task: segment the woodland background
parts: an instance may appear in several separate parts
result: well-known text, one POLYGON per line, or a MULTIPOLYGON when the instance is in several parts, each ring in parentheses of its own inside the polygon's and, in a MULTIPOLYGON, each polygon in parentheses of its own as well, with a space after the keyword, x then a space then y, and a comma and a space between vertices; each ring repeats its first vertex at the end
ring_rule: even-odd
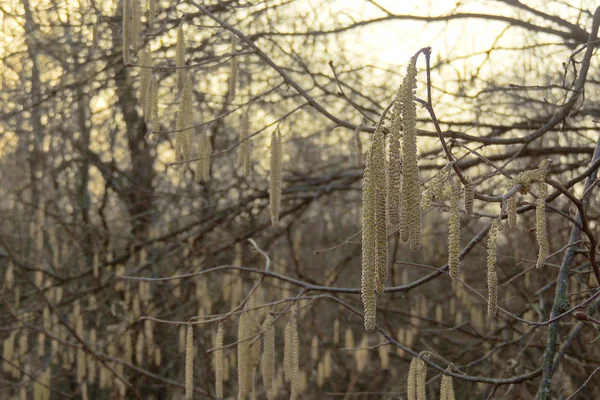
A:
MULTIPOLYGON (((258 281, 252 303, 265 306, 255 316, 277 315, 276 341, 279 376, 283 350, 283 331, 292 303, 297 303, 301 370, 306 386, 301 398, 405 399, 408 364, 417 353, 428 350, 428 398, 438 398, 441 373, 451 364, 457 399, 597 398, 600 387, 597 303, 600 292, 593 271, 599 213, 596 184, 600 80, 597 55, 599 14, 593 1, 478 1, 380 2, 364 0, 158 1, 153 25, 148 20, 145 1, 140 2, 140 42, 153 56, 153 76, 159 85, 159 130, 148 130, 139 96, 140 70, 135 50, 126 66, 122 54, 122 5, 120 1, 11 0, 0 3, 0 248, 0 338, 3 342, 0 398, 112 398, 177 399, 183 397, 186 323, 195 316, 195 398, 215 398, 211 352, 218 319, 240 305, 258 281), (508 191, 510 178, 551 158, 550 178, 561 186, 551 188, 547 200, 550 254, 543 268, 536 269, 534 196, 520 196, 518 227, 501 232, 498 243, 499 317, 486 319, 485 234, 501 203, 476 199, 474 216, 461 215, 462 279, 453 283, 446 273, 448 204, 436 201, 423 214, 423 247, 416 253, 390 234, 390 281, 378 304, 378 333, 364 333, 360 297, 361 178, 374 122, 394 96, 412 54, 431 45, 431 98, 444 138, 461 171, 472 178, 479 194, 499 197, 508 191), (213 149, 209 182, 198 182, 193 164, 179 162, 174 148, 175 122, 180 96, 176 83, 175 48, 178 27, 185 31, 187 76, 193 79, 195 138, 207 133, 213 149), (269 139, 277 128, 283 139, 283 187, 280 223, 274 228, 269 220, 269 139), (243 112, 250 117, 251 172, 246 177, 236 163, 243 112), (332 376, 318 376, 328 356, 332 376), (121 277, 176 278, 156 282, 121 277)), ((419 106, 419 168, 423 187, 448 162, 429 114, 419 106)), ((226 372, 225 396, 235 398, 237 313, 224 318, 226 372)), ((426 98, 426 69, 420 60, 417 97, 426 98)), ((260 377, 255 380, 257 398, 265 398, 260 377)), ((278 398, 288 397, 288 386, 281 383, 278 398)))

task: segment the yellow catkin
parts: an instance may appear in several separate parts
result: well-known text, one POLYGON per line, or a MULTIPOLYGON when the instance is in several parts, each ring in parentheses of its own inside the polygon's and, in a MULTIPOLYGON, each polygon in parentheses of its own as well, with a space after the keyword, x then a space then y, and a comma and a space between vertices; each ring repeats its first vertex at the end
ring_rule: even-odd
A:
POLYGON ((349 328, 347 328, 345 332, 345 337, 344 346, 347 350, 348 349, 354 348, 355 344, 354 345, 354 340, 353 331, 349 328))
POLYGON ((252 378, 252 362, 250 348, 250 338, 251 336, 250 327, 247 320, 249 317, 246 312, 245 312, 240 315, 238 326, 238 347, 237 345, 238 353, 237 359, 238 365, 238 400, 243 400, 251 392, 252 388, 251 380, 252 378))
MULTIPOLYGON (((237 60, 236 56, 232 55, 230 65, 231 69, 229 79, 228 98, 231 102, 235 97, 236 93, 237 81, 237 75, 238 71, 237 60)), ((237 44, 237 36, 234 35, 232 38, 231 47, 231 54, 235 53, 237 44)))
POLYGON ((224 331, 223 324, 219 322, 215 343, 215 347, 216 349, 214 353, 215 367, 215 389, 216 397, 220 399, 224 397, 223 394, 223 343, 224 331))
POLYGON ((546 211, 545 198, 547 194, 546 183, 539 183, 540 193, 536 203, 536 237, 539 247, 538 256, 536 264, 536 268, 540 268, 544 265, 545 261, 549 254, 549 248, 547 239, 546 218, 546 211))
POLYGON ((147 96, 152 75, 152 59, 150 54, 145 50, 141 50, 139 58, 140 69, 139 78, 139 96, 140 104, 142 104, 144 111, 144 115, 147 123, 148 121, 148 113, 147 106, 148 108, 147 96))
POLYGON ((448 225, 448 257, 449 273, 452 279, 458 279, 460 272, 459 248, 460 246, 460 227, 459 204, 459 191, 457 183, 452 182, 451 186, 450 209, 450 213, 448 225))
POLYGON ((376 268, 375 255, 376 255, 375 234, 376 187, 372 164, 373 156, 372 148, 367 157, 363 178, 362 195, 362 263, 361 286, 361 297, 364 308, 364 325, 366 330, 370 332, 374 331, 376 322, 376 295, 375 291, 376 287, 376 268))
POLYGON ((416 400, 426 400, 426 365, 423 360, 419 358, 416 365, 416 400))
POLYGON ((360 344, 359 342, 359 347, 354 353, 357 370, 359 373, 363 371, 368 364, 369 353, 368 346, 368 339, 367 335, 363 335, 360 344))
POLYGON ((183 161, 187 161, 191 158, 193 130, 192 125, 193 118, 192 99, 192 87, 191 76, 185 83, 181 100, 179 110, 176 126, 177 133, 176 134, 176 143, 177 151, 181 153, 183 161))
POLYGON ((186 338, 186 347, 185 370, 185 388, 186 400, 191 400, 193 396, 193 376, 194 354, 194 338, 193 325, 188 323, 186 338))
POLYGON ((515 228, 517 223, 517 195, 515 194, 508 199, 506 204, 507 210, 507 214, 508 226, 511 228, 515 228))
MULTIPOLYGON (((145 340, 145 336, 140 332, 137 336, 135 348, 135 356, 136 364, 141 367, 144 363, 144 352, 145 340)), ((186 348, 186 356, 187 354, 187 346, 186 348)))
POLYGON ((440 400, 455 400, 455 396, 453 386, 452 377, 447 375, 443 375, 441 382, 440 395, 440 400))
POLYGON ((263 324, 263 350, 261 358, 261 372, 265 389, 266 396, 268 400, 272 400, 274 397, 273 384, 275 373, 275 330, 273 316, 269 315, 263 324))
POLYGON ((250 172, 251 164, 250 129, 250 111, 248 106, 244 111, 242 115, 240 127, 239 132, 239 142, 240 142, 237 155, 237 167, 241 172, 242 176, 248 176, 250 172))
POLYGON ((297 399, 302 390, 301 379, 299 368, 299 338, 297 326, 297 319, 296 314, 294 311, 290 320, 288 323, 291 325, 290 331, 291 348, 291 377, 290 381, 291 385, 291 391, 290 400, 294 400, 297 399))
POLYGON ((497 311, 497 302, 498 282, 495 267, 497 257, 496 254, 498 230, 498 220, 494 220, 490 229, 487 245, 487 274, 488 296, 488 305, 487 314, 489 318, 495 318, 497 311))
POLYGON ((180 25, 177 31, 176 54, 176 84, 178 89, 181 90, 184 86, 186 80, 185 57, 185 41, 183 29, 183 25, 180 25))
POLYGON ((378 347, 378 353, 380 361, 381 367, 383 369, 388 369, 390 360, 389 357, 389 353, 388 346, 383 345, 378 347))
POLYGON ((389 159, 387 171, 388 179, 388 215, 390 223, 396 225, 400 224, 400 196, 402 180, 402 164, 400 148, 400 142, 401 136, 400 132, 402 128, 402 107, 401 100, 402 87, 400 87, 395 97, 388 137, 389 138, 388 147, 388 153, 389 159))
POLYGON ((319 358, 319 341, 318 336, 317 336, 313 334, 312 340, 311 343, 311 359, 316 362, 319 358))
POLYGON ((207 131, 200 136, 199 151, 199 156, 196 162, 196 177, 197 181, 202 182, 208 182, 210 179, 211 159, 212 149, 212 145, 207 131))
POLYGON ((327 379, 331 378, 332 375, 333 363, 331 352, 331 351, 328 350, 325 355, 323 363, 323 368, 324 378, 327 379))
POLYGON ((158 0, 148 0, 147 5, 148 12, 147 17, 147 22, 149 27, 153 27, 151 26, 154 25, 156 16, 158 0))
POLYGON ((277 130, 272 133, 271 139, 270 156, 270 186, 269 190, 270 208, 271 221, 273 226, 276 227, 279 220, 279 216, 281 200, 282 172, 282 154, 281 135, 277 130))
POLYGON ((130 47, 132 31, 132 0, 123 0, 123 30, 122 43, 123 61, 126 65, 130 63, 130 47))
POLYGON ((340 322, 337 318, 334 322, 333 329, 333 341, 334 345, 338 345, 339 344, 340 336, 340 322))
POLYGON ((416 117, 416 107, 414 101, 414 91, 416 87, 416 72, 415 59, 411 59, 407 68, 407 73, 403 81, 400 99, 402 109, 403 139, 403 165, 402 192, 401 237, 404 242, 409 242, 411 250, 415 251, 420 248, 421 240, 421 219, 420 215, 421 201, 421 196, 418 165, 417 152, 416 117))
POLYGON ((417 392, 417 372, 418 368, 417 363, 418 358, 413 358, 410 364, 409 369, 407 383, 407 400, 417 400, 416 394, 417 392))
POLYGON ((291 324, 287 323, 284 332, 284 361, 283 359, 284 367, 283 365, 284 373, 284 378, 285 382, 290 382, 292 374, 292 354, 291 331, 291 324))
POLYGON ((464 186, 464 207, 466 215, 470 216, 473 214, 474 196, 474 185, 471 177, 465 175, 466 182, 464 186))
POLYGON ((375 262, 375 289, 377 293, 383 293, 388 274, 388 251, 387 228, 387 181, 386 177, 385 140, 383 133, 378 129, 374 134, 372 155, 373 175, 375 182, 375 262))

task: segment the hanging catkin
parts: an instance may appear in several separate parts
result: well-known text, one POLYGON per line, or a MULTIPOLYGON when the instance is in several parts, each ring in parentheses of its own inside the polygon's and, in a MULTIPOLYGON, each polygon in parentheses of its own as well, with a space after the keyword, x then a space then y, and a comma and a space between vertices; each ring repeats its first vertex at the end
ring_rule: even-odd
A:
POLYGON ((180 91, 184 86, 186 80, 185 57, 185 40, 183 31, 183 27, 184 26, 180 25, 177 32, 176 53, 176 81, 177 87, 180 91))
POLYGON ((216 397, 220 399, 224 397, 223 394, 223 369, 224 365, 223 360, 223 343, 224 331, 223 324, 221 321, 218 326, 217 333, 215 341, 215 347, 216 349, 214 353, 215 361, 215 387, 216 397))
POLYGON ((282 173, 282 156, 281 135, 277 130, 272 133, 271 139, 270 156, 270 187, 269 192, 271 221, 274 228, 277 226, 279 219, 279 215, 281 199, 282 173))
POLYGON ((252 362, 250 350, 250 340, 251 334, 249 325, 247 320, 248 318, 247 312, 245 312, 240 315, 238 329, 238 354, 237 358, 238 364, 238 400, 243 400, 251 392, 252 386, 252 362))
POLYGON ((402 128, 402 118, 401 120, 402 105, 400 100, 402 91, 401 85, 394 99, 394 105, 391 120, 391 124, 388 135, 389 139, 388 148, 389 161, 388 166, 388 214, 390 223, 396 225, 400 224, 400 195, 402 179, 402 163, 400 149, 400 132, 402 128))
POLYGON ((488 254, 487 259, 487 274, 488 296, 488 305, 487 314, 489 318, 495 318, 497 311, 497 301, 498 283, 497 276, 495 271, 497 242, 498 230, 498 220, 494 219, 488 235, 487 250, 488 254))
POLYGON ((194 333, 192 324, 188 324, 186 338, 186 352, 185 375, 185 386, 186 400, 191 400, 193 395, 193 370, 194 356, 193 339, 194 333))
POLYGON ((150 54, 145 50, 140 51, 140 69, 139 94, 140 102, 143 106, 146 122, 148 122, 147 100, 147 96, 151 77, 152 77, 152 59, 150 54))
POLYGON ((375 267, 375 248, 375 217, 376 187, 372 164, 373 160, 373 149, 371 149, 368 154, 363 176, 362 199, 362 264, 361 287, 361 297, 364 308, 364 323, 365 329, 369 332, 374 331, 376 322, 376 307, 375 278, 376 274, 375 267))
POLYGON ((124 64, 130 64, 130 46, 132 30, 132 17, 131 15, 132 11, 131 0, 123 0, 123 31, 122 42, 123 60, 124 64))
POLYGON ((297 312, 293 311, 289 322, 287 323, 291 325, 290 331, 291 349, 291 375, 290 379, 291 387, 291 391, 290 400, 296 400, 301 391, 301 382, 299 370, 299 339, 297 325, 297 320, 296 313, 297 312))
POLYGON ((231 47, 231 51, 232 55, 230 64, 231 69, 230 74, 229 80, 228 97, 229 101, 232 101, 235 97, 236 93, 238 65, 237 67, 237 59, 235 55, 233 55, 235 53, 237 44, 237 36, 234 35, 232 38, 231 47))
POLYGON ((410 364, 409 369, 407 383, 407 400, 417 400, 416 394, 417 388, 417 362, 418 358, 413 358, 410 364))
POLYGON ((196 162, 196 178, 198 182, 208 182, 210 179, 210 171, 211 163, 212 145, 207 131, 200 136, 199 150, 198 154, 198 158, 196 162))
POLYGON ((409 63, 407 69, 407 73, 403 81, 400 99, 402 110, 403 138, 403 161, 402 194, 401 237, 404 242, 408 241, 410 246, 411 250, 415 251, 420 248, 421 238, 421 219, 420 215, 421 201, 421 196, 417 155, 416 114, 416 107, 414 101, 414 91, 416 87, 416 68, 415 64, 416 60, 412 58, 409 63))
POLYGON ((388 275, 388 251, 387 228, 387 208, 386 204, 387 188, 386 171, 385 144, 385 139, 381 130, 375 130, 373 142, 372 169, 375 182, 375 275, 375 289, 378 294, 383 292, 388 275))
POLYGON ((440 396, 440 400, 455 400, 455 396, 453 386, 452 377, 448 375, 443 375, 442 378, 441 383, 440 396))
POLYGON ((509 227, 514 229, 516 227, 517 221, 517 195, 515 194, 508 199, 506 205, 507 203, 507 213, 508 225, 509 227))
POLYGON ((291 382, 292 370, 292 354, 291 331, 291 326, 289 322, 285 327, 284 336, 284 361, 283 359, 284 367, 284 378, 286 382, 291 382))
POLYGON ((539 196, 536 200, 536 237, 539 247, 538 256, 536 264, 536 268, 540 268, 544 265, 545 261, 549 254, 549 250, 547 238, 546 219, 546 210, 545 199, 547 192, 546 184, 541 181, 538 185, 540 191, 539 196))
POLYGON ((426 364, 422 359, 418 358, 416 366, 416 400, 426 400, 426 364))
POLYGON ((181 153, 183 161, 188 161, 191 157, 193 132, 192 123, 192 117, 193 113, 192 106, 192 86, 191 77, 186 80, 183 90, 176 127, 177 132, 176 135, 176 146, 181 153))
POLYGON ((242 115, 240 128, 239 133, 239 144, 237 156, 237 167, 241 172, 242 176, 248 176, 250 172, 251 161, 250 132, 250 111, 248 106, 244 111, 242 115))
POLYGON ((272 400, 274 397, 273 384, 275 373, 275 328, 273 322, 273 317, 269 314, 263 325, 263 348, 261 364, 261 371, 267 399, 272 400))
POLYGON ((471 176, 465 176, 466 182, 464 186, 464 207, 466 215, 471 216, 473 212, 474 198, 474 185, 471 176))
POLYGON ((134 52, 136 52, 140 46, 141 43, 140 28, 141 21, 140 20, 141 17, 140 0, 131 0, 131 16, 132 20, 131 31, 131 44, 134 52))
POLYGON ((147 19, 148 25, 150 28, 154 25, 156 16, 157 4, 158 0, 148 0, 147 7, 148 5, 148 14, 147 19))
POLYGON ((452 279, 458 279, 460 272, 459 248, 460 246, 460 228, 459 205, 460 192, 457 183, 451 180, 450 214, 449 218, 448 250, 448 258, 449 272, 452 279))

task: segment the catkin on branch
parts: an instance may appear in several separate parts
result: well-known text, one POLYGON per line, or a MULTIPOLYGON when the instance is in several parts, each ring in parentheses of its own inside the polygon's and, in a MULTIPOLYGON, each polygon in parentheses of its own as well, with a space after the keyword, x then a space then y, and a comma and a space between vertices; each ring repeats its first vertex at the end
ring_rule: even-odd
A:
POLYGON ((372 170, 375 183, 375 282, 376 284, 375 289, 378 294, 383 292, 388 275, 388 251, 387 228, 387 208, 386 203, 387 189, 385 148, 385 139, 382 131, 377 129, 374 134, 372 154, 372 170))
POLYGON ((282 154, 281 135, 277 130, 272 133, 271 139, 270 156, 270 188, 269 192, 271 221, 274 228, 277 226, 279 219, 279 215, 281 200, 282 172, 282 154))
POLYGON ((299 340, 297 324, 297 320, 296 313, 292 311, 292 317, 288 323, 291 324, 290 332, 291 348, 291 377, 290 381, 291 385, 291 391, 290 400, 296 400, 301 391, 301 380, 299 368, 299 340))
POLYGON ((440 396, 440 400, 455 400, 455 396, 453 386, 452 377, 448 375, 443 375, 441 382, 440 396))
POLYGON ((132 11, 132 7, 131 0, 123 0, 123 29, 122 44, 123 60, 124 64, 130 64, 130 48, 132 29, 132 17, 131 15, 132 11))
POLYGON ((465 176, 466 180, 464 187, 464 207, 466 215, 471 216, 473 212, 474 198, 474 185, 471 176, 465 176))
POLYGON ((372 148, 368 155, 363 176, 362 199, 362 265, 361 288, 361 297, 364 308, 364 321, 365 329, 370 332, 374 331, 376 322, 376 308, 375 277, 376 273, 375 252, 376 247, 375 242, 375 218, 376 186, 372 163, 373 161, 373 153, 372 148))
POLYGON ((459 205, 459 197, 460 195, 457 183, 451 181, 450 213, 449 219, 448 249, 448 258, 449 272, 452 279, 458 279, 460 272, 460 262, 459 258, 460 238, 460 228, 459 205))
POLYGON ((184 86, 186 80, 185 57, 185 40, 183 31, 183 27, 184 26, 180 25, 177 32, 176 53, 176 81, 177 87, 180 91, 184 86))
POLYGON ((140 53, 140 72, 139 93, 140 103, 142 104, 146 121, 148 123, 147 97, 150 81, 152 77, 152 59, 150 54, 147 51, 143 50, 140 53))
POLYGON ((200 136, 199 150, 198 154, 198 158, 196 162, 196 178, 198 182, 208 182, 210 179, 211 157, 212 151, 212 145, 209 137, 208 136, 208 132, 206 132, 200 136))
POLYGON ((273 383, 275 374, 275 328, 273 322, 273 318, 270 314, 263 324, 263 350, 261 364, 261 371, 267 399, 272 400, 274 397, 273 383))
POLYGON ((240 142, 237 155, 237 168, 240 169, 243 176, 248 176, 250 172, 251 162, 250 132, 250 112, 249 107, 245 109, 242 115, 241 124, 239 132, 239 142, 240 142))
POLYGON ((292 351, 291 328, 291 324, 287 323, 284 332, 284 361, 283 359, 284 367, 284 378, 286 382, 291 382, 292 370, 292 351))
POLYGON ((403 163, 402 192, 401 237, 404 242, 409 242, 411 250, 415 251, 420 248, 421 238, 421 197, 417 153, 416 116, 416 107, 414 101, 414 91, 416 87, 416 61, 413 57, 409 62, 406 75, 403 82, 400 100, 402 111, 403 137, 403 163))
POLYGON ((398 91, 395 97, 388 137, 389 138, 388 149, 389 158, 387 176, 388 174, 388 214, 390 223, 396 225, 400 224, 400 199, 402 179, 402 163, 400 149, 400 140, 401 136, 400 132, 402 128, 402 121, 401 117, 402 105, 400 100, 402 91, 402 85, 398 91))
POLYGON ((191 157, 193 132, 192 123, 193 119, 192 86, 191 77, 186 80, 183 90, 176 127, 177 132, 176 135, 176 145, 177 149, 181 154, 183 161, 188 161, 191 157))
POLYGON ((417 372, 418 368, 417 363, 418 358, 413 358, 410 364, 409 369, 407 383, 407 400, 417 400, 416 394, 417 390, 417 372))
POLYGON ((506 205, 507 209, 507 213, 508 225, 509 227, 514 229, 516 227, 517 219, 517 195, 515 194, 508 199, 506 205))
POLYGON ((223 394, 223 369, 224 365, 223 360, 223 345, 224 331, 223 324, 221 321, 218 326, 217 333, 215 341, 215 347, 216 349, 214 353, 215 361, 215 389, 216 397, 220 399, 224 397, 223 394))
POLYGON ((546 184, 542 182, 539 184, 540 194, 536 201, 536 237, 539 247, 538 256, 536 264, 536 268, 540 268, 544 265, 545 261, 549 254, 549 248, 547 239, 546 218, 546 208, 545 199, 547 192, 546 184))
POLYGON ((416 383, 416 400, 426 400, 426 364, 422 359, 418 358, 417 360, 415 377, 416 383))
POLYGON ((243 400, 251 392, 252 386, 252 362, 250 348, 250 339, 251 335, 247 312, 245 312, 240 315, 238 329, 238 376, 238 400, 243 400))
POLYGON ((497 311, 497 304, 498 282, 495 267, 497 257, 496 255, 498 230, 498 220, 494 220, 488 234, 487 250, 488 254, 487 259, 487 274, 488 296, 488 307, 487 314, 489 318, 495 318, 497 311))
POLYGON ((186 400, 191 400, 193 395, 193 371, 194 355, 193 338, 194 334, 193 329, 193 325, 189 324, 187 328, 186 341, 186 352, 185 375, 185 386, 186 400))

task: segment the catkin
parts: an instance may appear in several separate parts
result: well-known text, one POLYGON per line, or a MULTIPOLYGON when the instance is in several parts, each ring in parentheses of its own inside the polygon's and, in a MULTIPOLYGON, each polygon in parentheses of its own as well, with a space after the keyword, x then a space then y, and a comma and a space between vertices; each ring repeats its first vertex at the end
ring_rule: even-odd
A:
POLYGON ((318 336, 313 334, 312 340, 311 343, 311 359, 316 362, 319 358, 319 341, 318 336))
POLYGON ((375 208, 376 210, 375 200, 376 186, 373 174, 373 152, 372 148, 367 157, 363 178, 362 195, 362 264, 361 287, 361 297, 364 308, 364 325, 366 330, 370 332, 374 331, 376 322, 376 307, 375 278, 376 274, 375 267, 375 208))
POLYGON ((277 226, 279 219, 279 215, 281 200, 282 172, 282 156, 281 135, 277 130, 272 133, 271 139, 270 156, 270 187, 269 192, 271 221, 274 228, 277 226))
POLYGON ((122 42, 123 60, 124 64, 130 64, 130 46, 132 30, 132 15, 131 17, 132 9, 131 0, 123 0, 123 33, 122 42))
POLYGON ((193 130, 192 125, 193 116, 192 103, 192 86, 191 77, 186 80, 183 90, 176 127, 177 132, 176 135, 176 145, 181 154, 184 161, 188 161, 191 155, 193 130))
POLYGON ((508 225, 511 228, 515 228, 517 223, 517 195, 515 194, 508 199, 506 205, 507 209, 507 213, 508 225))
POLYGON ((402 108, 403 142, 403 164, 402 191, 401 238, 404 242, 408 241, 411 250, 415 251, 420 248, 421 240, 421 220, 420 213, 421 197, 417 153, 416 116, 416 107, 414 101, 414 91, 416 87, 416 61, 413 57, 409 63, 407 69, 407 73, 402 84, 401 96, 399 100, 402 108))
POLYGON ((183 31, 183 27, 184 26, 180 25, 177 32, 176 53, 176 84, 178 89, 181 90, 184 86, 186 80, 185 57, 185 40, 183 31))
POLYGON ((466 215, 470 216, 473 214, 474 196, 474 185, 471 176, 465 176, 466 182, 464 186, 464 207, 466 215))
POLYGON ((148 14, 147 18, 148 26, 151 27, 155 23, 157 4, 158 0, 148 0, 147 6, 148 10, 148 14))
POLYGON ((198 182, 208 182, 210 179, 210 171, 211 163, 212 145, 210 139, 208 136, 208 132, 206 132, 200 136, 199 151, 199 156, 196 162, 196 178, 198 182))
POLYGON ((150 81, 152 77, 152 59, 150 54, 145 50, 141 50, 139 60, 140 65, 139 98, 144 110, 144 115, 147 123, 148 121, 148 106, 147 97, 150 81))
POLYGON ((215 361, 215 387, 216 397, 220 399, 223 398, 223 343, 224 331, 223 324, 221 321, 218 326, 215 344, 216 349, 214 353, 215 361))
POLYGON ((243 176, 248 176, 250 172, 251 162, 250 164, 251 159, 250 134, 250 114, 249 107, 244 110, 242 115, 241 124, 239 131, 239 142, 240 142, 237 155, 237 167, 241 172, 243 176))
POLYGON ((449 272, 452 279, 458 279, 460 272, 459 248, 460 246, 460 228, 459 205, 459 191, 458 186, 455 182, 451 182, 450 213, 448 225, 449 225, 448 232, 448 258, 449 272))
POLYGON ((402 123, 401 116, 402 106, 400 101, 402 90, 402 85, 396 95, 394 101, 394 106, 391 118, 391 124, 388 136, 389 140, 388 147, 388 151, 389 159, 387 172, 388 178, 388 214, 390 223, 396 225, 400 224, 400 195, 402 180, 402 164, 400 148, 400 132, 402 128, 402 123))
POLYGON ((443 375, 442 378, 441 383, 440 396, 440 400, 455 400, 455 396, 453 386, 452 377, 448 375, 443 375))
POLYGON ((290 400, 294 400, 298 398, 301 390, 301 382, 299 370, 299 339, 297 325, 297 319, 296 314, 297 313, 293 312, 289 322, 287 323, 291 325, 290 331, 291 349, 291 377, 290 381, 291 385, 291 391, 290 400))
POLYGON ((292 369, 292 354, 291 331, 291 325, 288 323, 285 328, 284 335, 284 379, 287 383, 291 381, 292 369))
POLYGON ((189 324, 187 328, 186 341, 186 352, 185 375, 185 388, 186 400, 191 400, 193 395, 193 369, 194 357, 193 338, 194 334, 193 329, 193 325, 189 324))
POLYGON ((368 346, 368 337, 364 334, 359 345, 359 347, 354 353, 357 370, 360 373, 365 369, 368 364, 369 353, 368 346))
POLYGON ((545 261, 549 254, 549 248, 547 239, 546 218, 546 208, 545 199, 547 192, 546 184, 542 182, 539 184, 540 194, 536 201, 536 237, 539 247, 538 256, 536 264, 536 268, 540 268, 544 265, 545 261))
POLYGON ((381 130, 377 130, 374 134, 372 156, 372 169, 375 182, 375 265, 375 289, 377 293, 383 293, 388 274, 388 251, 387 228, 387 204, 386 194, 387 190, 385 148, 385 139, 381 130))
POLYGON ((270 314, 263 324, 263 350, 261 364, 261 371, 266 394, 268 400, 272 400, 274 397, 273 384, 275 373, 275 329, 272 316, 270 314))
POLYGON ((426 364, 421 358, 417 359, 415 381, 416 379, 416 400, 426 400, 426 364))
POLYGON ((417 388, 417 362, 418 358, 413 358, 410 364, 409 368, 407 384, 407 400, 417 400, 416 394, 417 388))
POLYGON ((249 315, 245 312, 240 315, 238 327, 238 354, 237 358, 238 364, 238 400, 243 400, 251 392, 252 386, 252 362, 250 350, 250 335, 251 337, 250 327, 247 320, 249 315))
POLYGON ((141 15, 140 6, 139 0, 131 0, 131 16, 132 20, 131 31, 131 44, 135 53, 139 47, 141 42, 140 29, 140 19, 141 15))
POLYGON ((490 229, 487 245, 487 250, 488 254, 487 259, 487 274, 488 296, 488 305, 487 314, 489 318, 495 318, 497 311, 497 304, 498 282, 495 267, 497 257, 496 254, 498 230, 498 220, 495 219, 490 229))

